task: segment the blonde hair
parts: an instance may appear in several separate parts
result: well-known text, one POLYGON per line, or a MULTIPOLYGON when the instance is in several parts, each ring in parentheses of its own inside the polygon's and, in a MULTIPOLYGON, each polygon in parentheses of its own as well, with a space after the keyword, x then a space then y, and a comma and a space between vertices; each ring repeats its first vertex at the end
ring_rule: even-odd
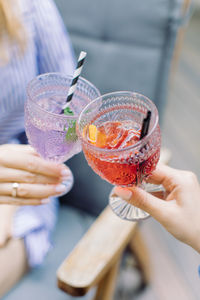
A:
POLYGON ((17 0, 0 0, 0 60, 6 63, 9 61, 11 52, 11 48, 13 45, 17 46, 18 50, 23 54, 25 50, 27 42, 27 37, 25 28, 22 22, 22 19, 19 4, 17 0))

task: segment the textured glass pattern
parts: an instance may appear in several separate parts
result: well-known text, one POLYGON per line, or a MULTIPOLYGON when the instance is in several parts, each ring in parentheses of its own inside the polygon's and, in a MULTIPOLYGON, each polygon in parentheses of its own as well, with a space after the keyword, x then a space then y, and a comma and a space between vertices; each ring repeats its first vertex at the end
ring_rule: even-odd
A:
MULTIPOLYGON (((117 92, 101 96, 90 103, 82 112, 78 121, 78 132, 82 145, 83 150, 88 163, 95 172, 104 179, 113 184, 125 187, 125 186, 142 185, 145 180, 151 173, 155 169, 159 159, 161 142, 160 130, 158 122, 158 113, 154 104, 145 96, 131 92, 117 92), (110 121, 119 122, 127 122, 131 121, 135 122, 135 126, 141 128, 143 120, 146 116, 148 110, 150 110, 152 114, 148 135, 133 145, 123 148, 115 148, 111 149, 99 148, 89 142, 83 133, 85 128, 92 123, 98 128, 103 124, 110 121)), ((124 219, 128 219, 132 220, 140 218, 145 218, 148 214, 137 209, 123 201, 118 197, 111 195, 110 200, 111 207, 118 215, 124 219)))
POLYGON ((92 100, 100 95, 99 91, 89 82, 83 78, 79 78, 78 84, 72 100, 70 103, 70 108, 73 112, 73 115, 67 115, 61 114, 62 107, 66 100, 69 87, 71 83, 72 77, 68 77, 57 73, 49 73, 37 77, 29 83, 27 90, 27 100, 25 104, 25 124, 26 132, 29 142, 41 156, 48 160, 59 162, 63 162, 70 158, 74 155, 81 151, 81 146, 76 133, 76 121, 82 109, 92 100))

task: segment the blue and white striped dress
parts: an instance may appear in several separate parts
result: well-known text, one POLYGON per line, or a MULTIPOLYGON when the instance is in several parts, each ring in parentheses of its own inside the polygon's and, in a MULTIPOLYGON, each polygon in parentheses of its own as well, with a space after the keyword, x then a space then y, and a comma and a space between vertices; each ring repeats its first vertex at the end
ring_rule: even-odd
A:
MULTIPOLYGON (((73 52, 69 38, 59 14, 52 0, 20 0, 19 2, 21 7, 23 20, 28 36, 28 44, 24 55, 19 54, 14 46, 10 49, 11 57, 9 63, 0 67, 0 144, 9 143, 19 134, 24 131, 24 102, 26 98, 26 86, 29 81, 39 74, 49 72, 61 72, 67 74, 72 74, 74 69, 74 57, 73 52)), ((15 237, 23 237, 25 242, 30 266, 35 266, 40 264, 51 246, 50 239, 50 234, 55 224, 56 218, 56 200, 54 199, 49 204, 35 207, 27 206, 19 208, 15 216, 14 221, 13 232, 15 237)))

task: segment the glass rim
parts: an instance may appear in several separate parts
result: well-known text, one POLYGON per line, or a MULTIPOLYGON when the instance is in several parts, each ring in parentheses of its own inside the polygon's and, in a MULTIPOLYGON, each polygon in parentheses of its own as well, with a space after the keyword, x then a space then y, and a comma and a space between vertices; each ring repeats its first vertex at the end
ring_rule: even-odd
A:
MULTIPOLYGON (((46 114, 51 116, 53 117, 57 117, 60 119, 73 120, 77 120, 77 119, 79 115, 73 115, 73 116, 61 114, 57 114, 52 112, 48 112, 48 111, 44 109, 33 100, 33 98, 30 93, 30 87, 40 78, 46 77, 50 75, 55 75, 64 79, 73 79, 73 77, 72 75, 68 75, 60 72, 47 72, 49 73, 44 73, 37 76, 30 81, 27 85, 26 90, 27 96, 26 103, 27 103, 29 99, 33 105, 38 108, 41 112, 45 112, 46 114)), ((95 86, 95 85, 88 80, 81 76, 78 78, 84 83, 89 85, 92 88, 97 91, 100 96, 100 92, 95 86)), ((67 94, 66 97, 67 99, 67 94)), ((95 99, 97 99, 96 97, 95 99)), ((73 99, 72 100, 73 102, 73 99)))
POLYGON ((77 130, 77 134, 81 142, 82 142, 88 146, 92 149, 97 152, 107 153, 116 153, 123 152, 129 150, 138 148, 140 146, 142 147, 155 130, 157 126, 159 121, 159 117, 157 108, 153 101, 151 100, 147 97, 142 94, 136 92, 126 91, 117 91, 115 92, 107 93, 100 96, 96 98, 86 105, 79 115, 76 126, 77 130), (123 94, 121 93, 137 96, 141 96, 147 100, 151 105, 155 111, 156 118, 151 130, 148 133, 145 137, 140 140, 135 144, 124 148, 112 149, 108 149, 97 147, 94 145, 90 143, 84 138, 80 132, 79 127, 80 121, 83 113, 87 110, 89 106, 96 102, 103 97, 108 96, 116 95, 119 94, 123 94))

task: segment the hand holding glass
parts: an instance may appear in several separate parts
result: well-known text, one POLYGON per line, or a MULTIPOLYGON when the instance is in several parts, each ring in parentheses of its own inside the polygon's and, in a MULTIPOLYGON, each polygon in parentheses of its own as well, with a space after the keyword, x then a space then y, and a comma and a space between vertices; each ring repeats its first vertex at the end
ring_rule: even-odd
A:
POLYGON ((72 76, 67 76, 57 73, 49 73, 38 76, 29 83, 27 90, 27 100, 25 104, 25 124, 26 132, 29 142, 41 156, 47 160, 53 161, 58 163, 62 163, 81 151, 81 145, 76 134, 76 121, 82 109, 92 100, 101 95, 99 91, 88 81, 80 77, 78 81, 77 87, 72 100, 70 103, 70 108, 73 113, 74 114, 68 115, 61 114, 62 108, 65 103, 69 88, 72 80, 72 76))

